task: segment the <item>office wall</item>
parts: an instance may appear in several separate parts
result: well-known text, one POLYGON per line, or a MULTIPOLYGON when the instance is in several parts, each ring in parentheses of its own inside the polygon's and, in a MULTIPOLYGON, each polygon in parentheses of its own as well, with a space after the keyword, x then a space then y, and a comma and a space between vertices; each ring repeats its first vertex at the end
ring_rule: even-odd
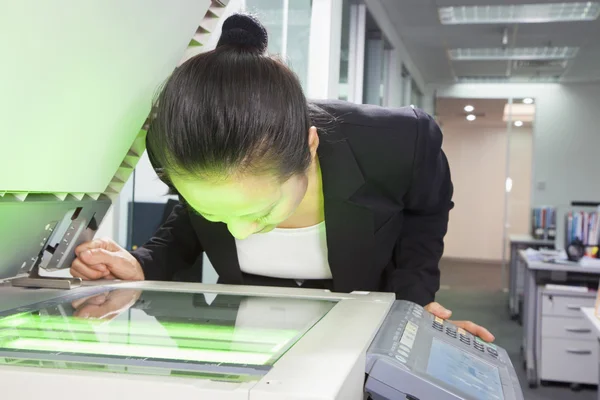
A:
POLYGON ((559 226, 557 243, 562 246, 563 238, 561 229, 563 214, 571 200, 600 201, 600 187, 597 164, 600 146, 600 114, 598 106, 600 102, 600 83, 586 83, 582 84, 459 84, 443 86, 431 86, 430 90, 437 90, 438 97, 479 98, 506 98, 511 96, 516 98, 533 97, 536 101, 536 120, 534 128, 533 155, 532 205, 555 205, 559 207, 559 226))
POLYGON ((455 192, 454 196, 455 208, 451 211, 448 234, 445 239, 445 257, 451 258, 480 260, 497 262, 502 260, 505 211, 505 182, 507 162, 506 154, 508 145, 510 151, 509 170, 513 183, 508 199, 508 233, 521 234, 529 232, 529 208, 531 194, 532 136, 531 128, 523 127, 508 134, 505 124, 483 125, 460 123, 444 123, 442 127, 444 134, 443 149, 449 160, 455 192))
POLYGON ((502 253, 503 221, 504 217, 504 189, 507 139, 505 126, 491 127, 467 126, 463 123, 457 124, 443 124, 444 140, 443 148, 449 160, 454 188, 454 197, 455 207, 451 212, 448 232, 445 239, 445 257, 452 258, 486 260, 500 260, 502 253))

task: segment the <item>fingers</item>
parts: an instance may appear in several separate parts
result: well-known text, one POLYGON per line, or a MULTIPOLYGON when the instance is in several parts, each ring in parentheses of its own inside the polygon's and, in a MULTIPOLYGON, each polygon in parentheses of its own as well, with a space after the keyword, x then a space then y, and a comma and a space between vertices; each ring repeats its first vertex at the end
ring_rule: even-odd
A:
POLYGON ((79 256, 79 254, 85 251, 95 249, 103 249, 111 251, 116 251, 120 250, 120 246, 112 240, 108 238, 103 238, 99 239, 95 239, 91 241, 86 242, 80 245, 75 249, 75 253, 79 256))
POLYGON ((140 280, 144 280, 144 274, 140 264, 132 255, 110 239, 97 239, 78 246, 76 250, 77 258, 73 263, 71 269, 73 276, 88 280, 105 279, 140 280))
POLYGON ((493 342, 495 339, 494 335, 485 328, 474 323, 470 321, 452 321, 452 323, 459 327, 463 328, 463 329, 472 334, 479 337, 483 340, 487 342, 493 342))
POLYGON ((443 319, 447 319, 451 317, 452 313, 452 312, 436 302, 432 302, 425 306, 425 310, 438 317, 443 319))
POLYGON ((80 307, 85 303, 97 305, 102 304, 106 301, 107 297, 107 293, 103 293, 98 295, 85 297, 78 299, 74 300, 71 304, 76 309, 80 307))
POLYGON ((103 248, 93 248, 79 253, 78 258, 84 263, 88 266, 104 266, 104 269, 107 270, 114 266, 117 263, 121 261, 121 257, 119 257, 117 253, 103 248))
POLYGON ((108 301, 104 303, 99 305, 91 304, 85 304, 74 312, 74 316, 79 318, 88 319, 99 319, 107 321, 111 320, 119 314, 114 312, 113 307, 108 301))
POLYGON ((107 268, 103 269, 99 265, 94 265, 94 267, 90 267, 79 259, 75 259, 71 266, 70 273, 75 277, 80 278, 84 280, 95 280, 103 278, 110 274, 107 268))

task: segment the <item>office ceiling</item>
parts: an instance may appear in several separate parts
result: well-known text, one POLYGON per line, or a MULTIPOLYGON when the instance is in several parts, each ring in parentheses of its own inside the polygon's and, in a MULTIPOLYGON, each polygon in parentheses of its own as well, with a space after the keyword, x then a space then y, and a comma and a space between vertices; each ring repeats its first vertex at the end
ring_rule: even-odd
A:
MULTIPOLYGON (((522 24, 441 25, 438 14, 438 7, 462 6, 549 3, 560 1, 526 0, 381 0, 414 62, 427 83, 450 83, 458 81, 494 81, 537 82, 544 81, 581 82, 600 81, 600 18, 594 21, 522 24), (554 62, 541 65, 518 65, 513 61, 450 61, 447 50, 454 48, 501 48, 503 33, 507 27, 509 47, 570 46, 580 47, 577 55, 566 63, 554 62)), ((570 4, 577 1, 563 1, 570 4)))

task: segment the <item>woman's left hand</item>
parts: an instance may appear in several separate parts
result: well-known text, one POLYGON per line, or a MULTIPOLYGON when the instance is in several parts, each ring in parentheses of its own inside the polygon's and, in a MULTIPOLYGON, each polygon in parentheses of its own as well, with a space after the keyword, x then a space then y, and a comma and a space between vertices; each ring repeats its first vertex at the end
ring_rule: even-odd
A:
MULTIPOLYGON (((481 326, 477 325, 470 321, 448 321, 453 324, 465 330, 487 342, 493 342, 495 338, 487 329, 481 326)), ((425 306, 425 310, 440 318, 446 320, 450 318, 452 314, 451 310, 448 310, 436 302, 432 302, 425 306)))

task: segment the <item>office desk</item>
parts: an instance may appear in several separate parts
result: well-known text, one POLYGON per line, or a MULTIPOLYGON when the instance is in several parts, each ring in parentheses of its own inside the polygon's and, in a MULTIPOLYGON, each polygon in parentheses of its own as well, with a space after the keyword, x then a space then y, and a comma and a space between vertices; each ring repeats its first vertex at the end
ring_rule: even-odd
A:
POLYGON ((520 262, 518 251, 530 248, 538 249, 541 248, 555 248, 554 240, 534 239, 530 234, 509 235, 510 243, 509 278, 509 307, 511 318, 516 319, 520 316, 521 308, 521 300, 523 296, 524 276, 524 263, 520 262))
MULTIPOLYGON (((592 307, 587 307, 582 309, 585 319, 590 322, 590 326, 593 330, 594 335, 598 338, 598 345, 600 348, 600 319, 595 316, 595 309, 592 307)), ((599 385, 597 398, 600 400, 600 387, 599 385)), ((600 383, 600 375, 598 381, 600 383)), ((599 369, 600 371, 600 366, 599 369)))
POLYGON ((596 292, 576 292, 547 288, 545 284, 577 285, 591 282, 593 287, 597 287, 600 274, 600 267, 586 267, 575 264, 566 265, 527 260, 525 252, 521 251, 519 255, 526 265, 527 269, 524 292, 523 325, 523 345, 524 365, 526 369, 529 386, 536 387, 542 380, 589 384, 596 384, 598 376, 597 349, 594 336, 581 315, 581 308, 594 305, 596 292))

